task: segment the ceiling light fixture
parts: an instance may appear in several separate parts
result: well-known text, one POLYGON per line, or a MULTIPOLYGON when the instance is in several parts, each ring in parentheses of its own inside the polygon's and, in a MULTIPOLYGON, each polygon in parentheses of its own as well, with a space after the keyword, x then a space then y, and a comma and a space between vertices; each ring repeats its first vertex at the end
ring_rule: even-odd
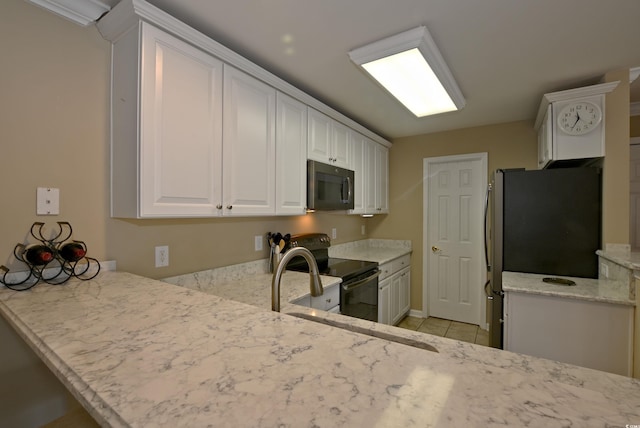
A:
POLYGON ((417 117, 420 117, 462 109, 465 105, 465 100, 450 71, 426 27, 422 26, 353 50, 349 52, 350 59, 365 70, 417 117))

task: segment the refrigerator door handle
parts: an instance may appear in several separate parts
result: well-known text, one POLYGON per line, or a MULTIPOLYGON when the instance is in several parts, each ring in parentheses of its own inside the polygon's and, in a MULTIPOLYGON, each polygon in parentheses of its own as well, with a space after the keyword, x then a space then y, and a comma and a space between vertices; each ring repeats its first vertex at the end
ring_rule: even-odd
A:
POLYGON ((487 188, 485 200, 484 221, 484 245, 485 263, 487 268, 487 272, 491 272, 491 266, 489 261, 488 248, 488 240, 489 236, 488 227, 488 210, 490 199, 490 193, 492 190, 492 183, 489 183, 487 188))
POLYGON ((494 298, 491 292, 488 291, 488 289, 490 285, 490 280, 487 280, 484 287, 484 291, 486 296, 488 300, 493 300, 494 298))

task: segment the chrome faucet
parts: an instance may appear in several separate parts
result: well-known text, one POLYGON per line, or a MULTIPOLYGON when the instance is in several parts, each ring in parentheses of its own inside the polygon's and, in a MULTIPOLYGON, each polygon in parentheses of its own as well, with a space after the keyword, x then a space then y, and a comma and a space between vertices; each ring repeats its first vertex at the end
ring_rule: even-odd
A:
POLYGON ((294 247, 285 253, 273 274, 272 281, 272 310, 279 312, 280 310, 280 288, 281 278, 286 266, 291 259, 296 256, 302 256, 306 261, 309 267, 310 283, 310 292, 313 297, 323 295, 323 287, 319 275, 317 263, 312 253, 306 247, 294 247))

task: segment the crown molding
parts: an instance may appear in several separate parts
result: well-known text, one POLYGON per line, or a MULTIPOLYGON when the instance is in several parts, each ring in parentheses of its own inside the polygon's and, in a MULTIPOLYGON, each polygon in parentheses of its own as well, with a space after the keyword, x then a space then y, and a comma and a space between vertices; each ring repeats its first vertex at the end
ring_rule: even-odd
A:
POLYGON ((94 23, 103 15, 110 10, 110 6, 98 0, 28 0, 28 1, 53 13, 82 26, 87 26, 94 23))

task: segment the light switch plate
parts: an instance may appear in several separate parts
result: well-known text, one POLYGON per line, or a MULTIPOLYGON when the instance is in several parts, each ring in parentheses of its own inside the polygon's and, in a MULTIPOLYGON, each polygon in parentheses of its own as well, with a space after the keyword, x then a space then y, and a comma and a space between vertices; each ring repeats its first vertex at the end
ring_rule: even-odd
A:
POLYGON ((59 215, 60 207, 59 199, 60 193, 60 189, 56 188, 37 187, 37 204, 36 215, 59 215))

